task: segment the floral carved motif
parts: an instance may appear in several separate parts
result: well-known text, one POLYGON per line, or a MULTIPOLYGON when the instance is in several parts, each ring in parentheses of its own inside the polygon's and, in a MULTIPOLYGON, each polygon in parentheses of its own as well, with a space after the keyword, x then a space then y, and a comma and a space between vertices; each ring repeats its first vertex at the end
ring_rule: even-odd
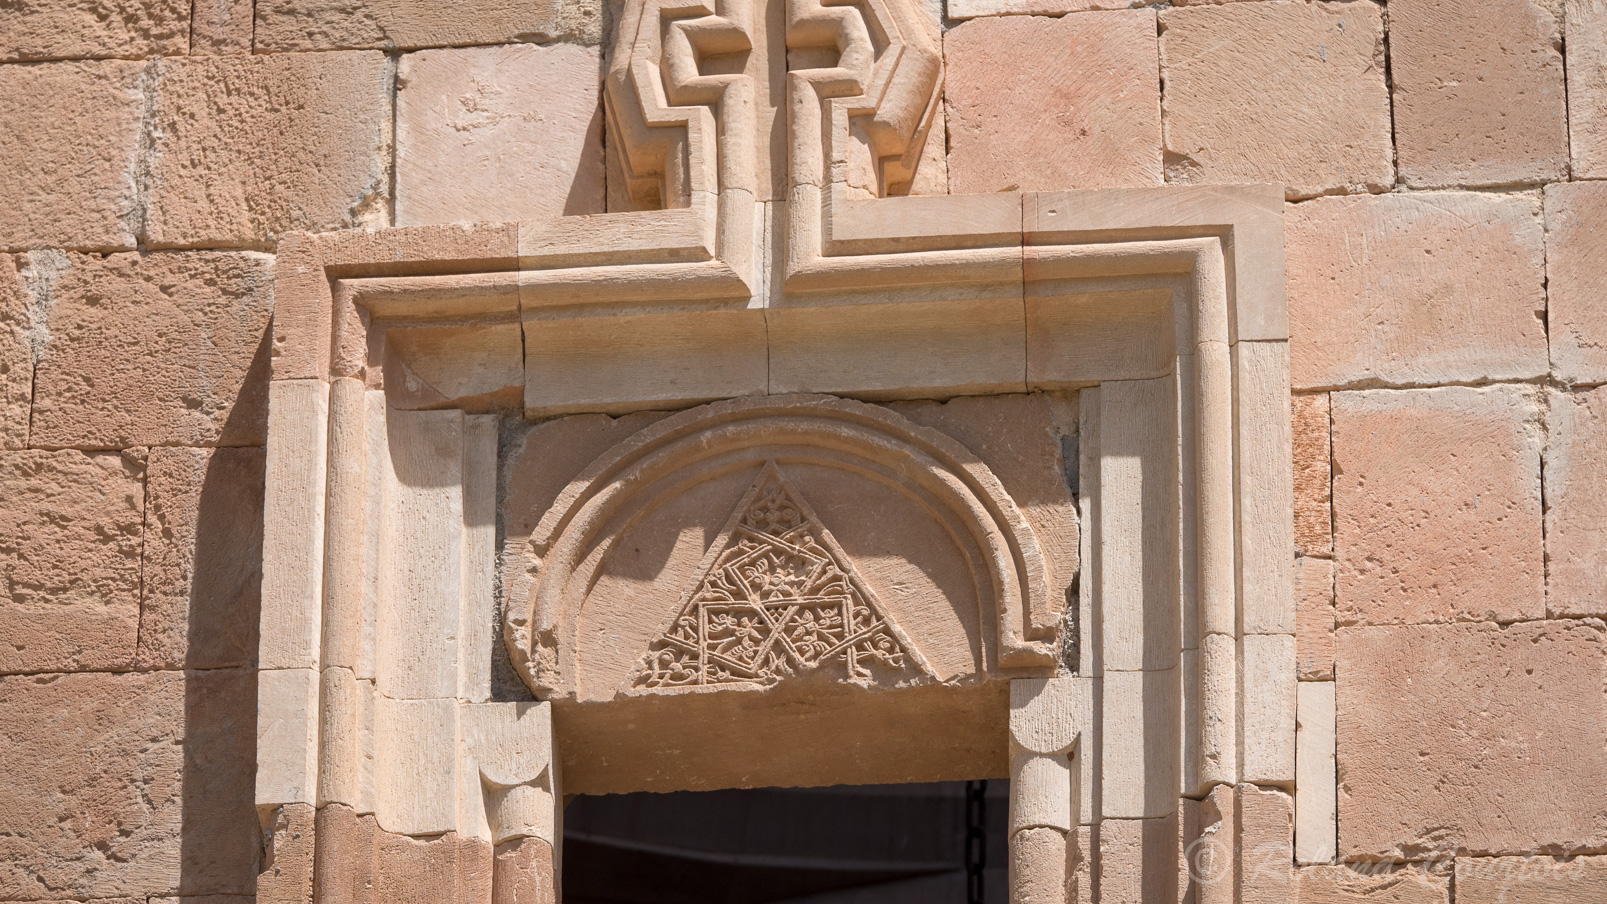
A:
POLYGON ((631 682, 638 689, 741 684, 769 685, 789 676, 822 672, 856 684, 930 676, 928 668, 823 525, 773 462, 768 462, 705 559, 674 620, 647 651, 631 682))

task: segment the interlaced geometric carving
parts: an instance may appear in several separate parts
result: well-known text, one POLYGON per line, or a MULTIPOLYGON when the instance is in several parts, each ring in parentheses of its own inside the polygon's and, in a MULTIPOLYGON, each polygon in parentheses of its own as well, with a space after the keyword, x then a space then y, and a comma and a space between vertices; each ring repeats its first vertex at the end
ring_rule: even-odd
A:
POLYGON ((739 504, 720 540, 710 549, 673 622, 650 647, 632 679, 633 687, 649 689, 705 685, 772 684, 786 677, 812 672, 836 673, 841 680, 857 683, 929 676, 929 669, 812 511, 771 460, 739 504))

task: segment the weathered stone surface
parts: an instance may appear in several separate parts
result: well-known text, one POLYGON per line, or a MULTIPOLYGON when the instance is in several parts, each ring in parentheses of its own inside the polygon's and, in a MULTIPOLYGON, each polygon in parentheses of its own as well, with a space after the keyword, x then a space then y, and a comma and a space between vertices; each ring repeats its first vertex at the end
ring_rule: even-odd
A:
POLYGON ((165 54, 182 54, 189 51, 190 0, 20 0, 0 7, 0 62, 101 57, 143 58, 165 54))
POLYGON ((1607 615, 1607 503, 1607 386, 1591 390, 1550 395, 1545 465, 1547 609, 1552 616, 1607 615))
POLYGON ((203 55, 230 53, 248 53, 252 52, 253 12, 254 0, 194 0, 190 26, 190 54, 203 55))
POLYGON ((261 448, 196 449, 192 448, 155 448, 150 451, 147 480, 139 660, 151 668, 222 668, 255 664, 260 606, 264 456, 261 448))
POLYGON ((1391 0, 1389 26, 1395 134, 1401 180, 1413 187, 1473 186, 1539 182, 1565 178, 1568 171, 1568 140, 1560 25, 1555 4, 1542 0, 1493 0, 1472 4, 1450 0, 1391 0))
POLYGON ((0 66, 0 145, 0 250, 50 246, 90 250, 134 248, 138 221, 136 176, 142 118, 150 76, 142 62, 114 61, 0 66))
POLYGON ((539 219, 604 211, 602 115, 599 99, 600 54, 596 48, 556 43, 428 50, 403 56, 398 73, 396 214, 398 225, 539 219))
POLYGON ((557 890, 553 851, 547 841, 532 837, 523 837, 496 845, 492 904, 557 904, 557 890))
POLYGON ((1301 556, 1296 559, 1297 618, 1296 658, 1297 678, 1303 681, 1333 679, 1335 614, 1333 590, 1334 564, 1332 560, 1301 556))
POLYGON ((1381 7, 1365 0, 1342 3, 1245 3, 1165 11, 1161 15, 1161 60, 1165 91, 1164 127, 1167 181, 1183 183, 1281 182, 1290 198, 1350 191, 1383 190, 1393 182, 1389 100, 1384 78, 1384 33, 1381 7))
POLYGON ((390 79, 383 54, 373 52, 212 56, 160 61, 160 87, 149 189, 149 241, 153 247, 204 247, 260 245, 287 230, 322 230, 385 224, 389 199, 390 79))
POLYGON ((1340 624, 1417 623, 1477 619, 1510 620, 1544 615, 1540 469, 1541 433, 1539 399, 1535 392, 1519 387, 1449 388, 1425 390, 1336 393, 1333 397, 1334 487, 1336 538, 1336 607, 1340 624))
POLYGON ((1339 631, 1337 674, 1340 858, 1373 856, 1419 858, 1434 852, 1500 853, 1600 847, 1607 839, 1607 816, 1597 795, 1581 792, 1607 781, 1607 707, 1603 697, 1605 627, 1598 621, 1538 621, 1512 625, 1472 624, 1346 628, 1339 631))
POLYGON ((37 369, 31 438, 33 445, 113 448, 139 444, 238 445, 264 442, 269 354, 268 328, 272 305, 271 257, 253 253, 156 253, 106 256, 69 255, 50 291, 47 342, 37 369))
POLYGON ((1607 179, 1607 0, 1564 0, 1569 139, 1571 150, 1572 173, 1575 178, 1607 179))
POLYGON ((1160 146, 1160 106, 1154 12, 1147 9, 1078 14, 1057 19, 1017 16, 972 20, 950 31, 944 41, 950 190, 957 194, 1019 189, 1025 191, 1161 184, 1162 178, 1160 146))
POLYGON ((491 867, 493 852, 489 841, 459 836, 455 831, 429 837, 417 838, 380 831, 377 835, 376 900, 398 904, 435 904, 442 901, 490 901, 492 894, 491 867))
POLYGON ((27 446, 33 375, 32 344, 33 314, 15 258, 9 255, 0 254, 0 449, 19 449, 27 446))
POLYGON ((184 752, 182 835, 179 845, 182 869, 176 889, 186 897, 210 895, 250 895, 255 891, 261 842, 254 792, 257 711, 257 672, 249 668, 186 671, 184 720, 179 730, 184 752))
POLYGON ((1293 395, 1291 401, 1291 421, 1294 463, 1294 518, 1296 549, 1300 554, 1308 556, 1327 556, 1332 554, 1332 533, 1329 398, 1326 393, 1293 395))
POLYGON ((1607 382, 1607 182, 1580 182, 1549 185, 1545 191, 1546 252, 1548 305, 1547 310, 1552 369, 1556 377, 1567 382, 1607 382))
POLYGON ((1379 385, 1411 385, 1535 378, 1547 372, 1543 236, 1538 199, 1531 195, 1436 193, 1321 199, 1290 207, 1286 216, 1291 375, 1295 389, 1379 385))
POLYGON ((1607 856, 1584 856, 1568 859, 1533 855, 1520 857, 1478 858, 1458 858, 1455 865, 1456 901, 1460 904, 1575 904, 1579 902, 1607 900, 1607 856))
POLYGON ((1245 904, 1286 904, 1296 897, 1294 886, 1294 800, 1285 791, 1248 784, 1236 786, 1236 806, 1238 825, 1238 854, 1243 860, 1239 873, 1241 901, 1245 904))
POLYGON ((263 861, 258 875, 255 900, 259 904, 309 904, 313 901, 316 848, 316 812, 312 804, 292 803, 275 808, 266 822, 263 834, 263 861))
POLYGON ((542 0, 533 4, 510 0, 479 0, 447 6, 425 0, 376 0, 356 9, 341 0, 259 0, 256 5, 255 46, 257 53, 355 48, 405 49, 432 46, 494 44, 565 39, 593 45, 601 39, 601 4, 581 0, 542 0))
POLYGON ((1362 863, 1305 867, 1296 871, 1300 904, 1449 904, 1449 878, 1434 875, 1417 865, 1395 866, 1385 863, 1362 863))
POLYGON ((6 763, 6 781, 0 784, 0 885, 9 897, 22 899, 100 897, 170 893, 177 888, 181 868, 185 754, 181 743, 185 712, 184 676, 176 672, 22 676, 0 677, 0 762, 6 763))
POLYGON ((140 570, 145 464, 139 454, 21 451, 0 454, 0 576, 0 672, 66 671, 127 668, 132 664, 139 623, 140 570))

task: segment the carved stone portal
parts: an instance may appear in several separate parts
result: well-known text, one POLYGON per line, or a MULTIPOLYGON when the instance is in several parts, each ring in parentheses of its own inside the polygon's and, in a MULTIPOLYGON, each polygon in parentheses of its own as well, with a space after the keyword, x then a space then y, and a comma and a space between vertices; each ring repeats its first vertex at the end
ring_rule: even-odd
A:
POLYGON ((941 57, 915 0, 626 2, 606 79, 611 147, 630 211, 537 222, 287 236, 278 249, 259 683, 258 805, 272 851, 259 902, 554 900, 563 795, 764 785, 918 781, 1012 776, 1012 899, 1163 903, 1284 899, 1290 834, 1265 815, 1295 778, 1293 546, 1281 188, 1257 186, 908 197, 941 97, 941 57))

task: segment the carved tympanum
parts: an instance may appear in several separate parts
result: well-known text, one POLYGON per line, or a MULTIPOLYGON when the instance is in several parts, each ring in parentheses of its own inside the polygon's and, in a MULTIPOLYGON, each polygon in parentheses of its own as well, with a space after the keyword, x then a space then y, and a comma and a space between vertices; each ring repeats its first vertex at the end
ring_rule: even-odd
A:
POLYGON ((631 682, 637 689, 730 684, 769 684, 797 674, 829 672, 849 681, 871 681, 873 677, 930 676, 930 670, 809 506, 771 460, 745 496, 702 563, 697 580, 683 596, 681 610, 648 651, 631 682))

